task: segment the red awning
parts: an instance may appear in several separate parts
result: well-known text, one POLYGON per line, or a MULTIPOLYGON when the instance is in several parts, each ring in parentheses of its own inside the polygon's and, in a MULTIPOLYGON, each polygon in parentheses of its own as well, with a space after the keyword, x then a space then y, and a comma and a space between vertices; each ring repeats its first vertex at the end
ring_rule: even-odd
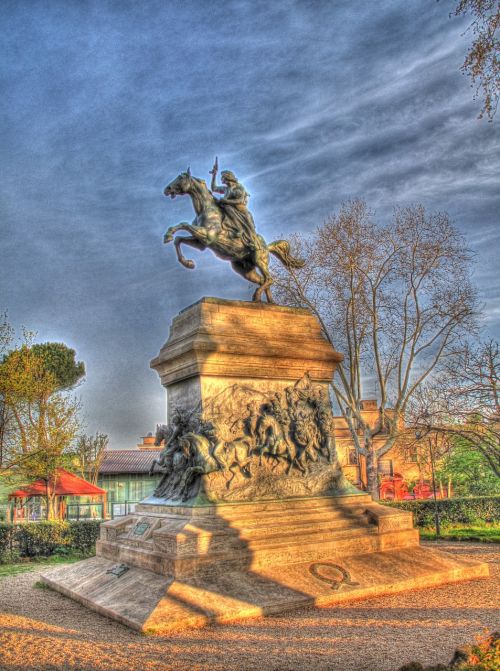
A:
MULTIPOLYGON (((53 480, 49 482, 49 487, 52 492, 55 486, 55 496, 61 496, 72 495, 76 496, 83 495, 102 495, 107 494, 105 490, 98 487, 70 472, 62 468, 56 470, 56 476, 53 480)), ((47 488, 45 481, 41 480, 37 481, 10 494, 8 499, 17 498, 27 498, 35 496, 45 496, 47 488)))

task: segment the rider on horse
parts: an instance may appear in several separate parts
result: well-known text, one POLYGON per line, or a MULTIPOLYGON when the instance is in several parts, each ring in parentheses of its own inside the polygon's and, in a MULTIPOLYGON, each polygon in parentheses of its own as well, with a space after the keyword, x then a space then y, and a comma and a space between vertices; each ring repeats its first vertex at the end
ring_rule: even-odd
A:
POLYGON ((222 171, 221 176, 221 180, 224 186, 218 186, 216 183, 216 177, 218 169, 218 162, 216 158, 213 168, 210 172, 212 176, 211 185, 211 192, 223 194, 223 197, 217 200, 218 205, 220 206, 225 216, 224 217, 223 223, 231 233, 232 237, 240 237, 247 248, 254 250, 260 246, 252 215, 248 210, 247 205, 249 196, 242 184, 239 183, 235 175, 231 171, 227 170, 222 171))

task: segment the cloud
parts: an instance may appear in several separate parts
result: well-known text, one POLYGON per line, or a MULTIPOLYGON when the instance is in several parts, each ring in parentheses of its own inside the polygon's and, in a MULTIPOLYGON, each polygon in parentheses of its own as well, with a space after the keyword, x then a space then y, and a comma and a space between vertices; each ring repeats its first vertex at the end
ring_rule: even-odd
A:
POLYGON ((198 265, 194 273, 177 264, 173 247, 160 243, 166 226, 194 217, 188 199, 167 200, 161 195, 164 185, 190 164, 193 173, 206 179, 216 153, 222 166, 233 169, 248 189, 257 227, 269 240, 296 230, 310 231, 347 198, 364 197, 382 220, 397 205, 421 201, 430 210, 448 210, 481 257, 481 270, 476 274, 493 330, 499 327, 494 307, 500 293, 493 251, 498 223, 498 141, 493 123, 479 122, 467 80, 458 73, 466 49, 465 22, 450 18, 441 3, 383 1, 374 6, 348 2, 231 2, 133 3, 106 0, 84 3, 37 3, 20 0, 1 3, 3 57, 0 140, 3 148, 0 214, 3 223, 0 280, 3 301, 14 322, 38 329, 40 337, 69 341, 86 361, 89 373, 82 391, 90 429, 110 432, 113 447, 128 447, 164 417, 163 391, 147 364, 167 338, 169 322, 178 311, 207 293, 230 298, 250 298, 250 286, 210 253, 189 252, 198 265))

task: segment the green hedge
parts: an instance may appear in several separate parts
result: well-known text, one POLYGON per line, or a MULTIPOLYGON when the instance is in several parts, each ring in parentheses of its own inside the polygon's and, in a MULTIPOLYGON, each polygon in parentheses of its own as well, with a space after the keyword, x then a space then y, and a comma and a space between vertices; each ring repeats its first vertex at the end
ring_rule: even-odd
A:
POLYGON ((6 523, 0 522, 0 561, 11 552, 12 538, 12 526, 6 523))
MULTIPOLYGON (((437 500, 440 521, 443 526, 457 524, 476 524, 482 522, 492 523, 500 522, 500 496, 495 496, 485 497, 456 498, 437 500)), ((386 505, 413 512, 415 525, 419 527, 428 527, 434 525, 435 502, 432 498, 427 500, 415 500, 390 502, 386 501, 380 502, 386 505)))
POLYGON ((95 552, 95 545, 96 541, 99 537, 101 522, 94 520, 83 521, 73 521, 69 522, 69 547, 84 554, 89 554, 95 552))
POLYGON ((15 534, 15 540, 18 544, 20 557, 51 556, 59 548, 67 545, 68 523, 63 521, 39 521, 39 522, 20 524, 16 529, 15 534))
POLYGON ((58 553, 77 552, 83 554, 92 554, 95 550, 95 543, 99 535, 100 522, 95 520, 87 521, 42 521, 13 525, 0 523, 0 561, 8 560, 14 550, 20 557, 46 557, 58 553))

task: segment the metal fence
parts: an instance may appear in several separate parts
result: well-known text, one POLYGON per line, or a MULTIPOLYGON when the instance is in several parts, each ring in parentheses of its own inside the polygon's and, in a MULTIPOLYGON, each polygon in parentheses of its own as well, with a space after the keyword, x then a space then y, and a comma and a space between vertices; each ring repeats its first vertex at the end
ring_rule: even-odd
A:
POLYGON ((136 506, 140 501, 113 502, 107 502, 106 512, 102 503, 90 503, 86 504, 74 503, 67 505, 66 514, 66 519, 71 520, 100 519, 104 519, 104 511, 107 519, 113 519, 117 517, 124 516, 134 512, 136 506))
POLYGON ((136 505, 141 502, 138 499, 133 501, 117 502, 108 502, 107 507, 107 514, 108 518, 114 519, 116 517, 124 516, 134 512, 136 505))
POLYGON ((66 508, 66 520, 75 520, 77 521, 81 520, 104 519, 104 507, 103 503, 89 503, 85 504, 75 503, 69 503, 66 508))
MULTIPOLYGON (((134 501, 116 502, 107 502, 106 509, 103 503, 68 503, 64 512, 66 520, 73 520, 112 519, 134 513, 136 505, 141 502, 135 499, 134 501)), ((32 506, 27 512, 23 521, 37 521, 46 519, 46 512, 44 506, 40 505, 36 507, 32 506)), ((0 522, 3 518, 8 522, 13 522, 13 509, 9 506, 0 506, 0 522)))

